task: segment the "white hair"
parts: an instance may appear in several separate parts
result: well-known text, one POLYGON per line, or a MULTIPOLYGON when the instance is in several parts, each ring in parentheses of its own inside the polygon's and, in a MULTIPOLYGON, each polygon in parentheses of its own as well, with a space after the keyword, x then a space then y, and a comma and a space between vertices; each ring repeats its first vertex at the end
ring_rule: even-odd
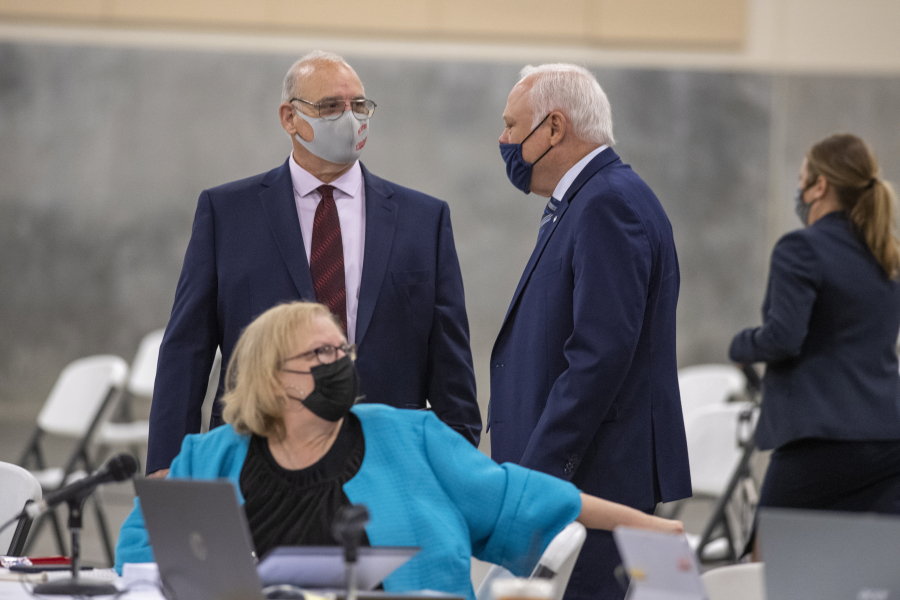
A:
POLYGON ((608 98, 592 73, 585 68, 572 64, 558 63, 535 66, 527 65, 520 73, 520 82, 528 78, 533 78, 530 94, 530 103, 534 112, 532 129, 553 110, 558 110, 565 114, 572 124, 575 134, 583 140, 599 144, 614 145, 611 110, 608 98))
POLYGON ((310 74, 316 64, 340 64, 352 70, 352 67, 340 56, 336 54, 319 50, 314 50, 304 55, 291 66, 286 75, 283 82, 282 95, 282 103, 288 103, 293 98, 300 82, 302 78, 310 74))

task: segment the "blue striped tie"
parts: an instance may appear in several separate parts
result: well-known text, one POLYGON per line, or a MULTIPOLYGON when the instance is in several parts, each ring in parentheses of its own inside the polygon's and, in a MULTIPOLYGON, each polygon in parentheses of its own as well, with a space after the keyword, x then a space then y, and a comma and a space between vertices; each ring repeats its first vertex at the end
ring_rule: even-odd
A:
POLYGON ((551 197, 547 204, 545 208, 540 222, 539 235, 544 230, 546 225, 550 222, 553 215, 560 202, 557 198, 551 197))

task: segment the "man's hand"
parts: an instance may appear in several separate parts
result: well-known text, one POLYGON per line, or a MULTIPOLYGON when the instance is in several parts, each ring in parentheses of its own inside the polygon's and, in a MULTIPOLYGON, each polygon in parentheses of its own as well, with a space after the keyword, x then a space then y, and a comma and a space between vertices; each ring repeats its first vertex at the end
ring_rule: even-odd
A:
POLYGON ((165 469, 161 469, 147 475, 146 478, 157 479, 165 479, 169 472, 169 468, 165 469))

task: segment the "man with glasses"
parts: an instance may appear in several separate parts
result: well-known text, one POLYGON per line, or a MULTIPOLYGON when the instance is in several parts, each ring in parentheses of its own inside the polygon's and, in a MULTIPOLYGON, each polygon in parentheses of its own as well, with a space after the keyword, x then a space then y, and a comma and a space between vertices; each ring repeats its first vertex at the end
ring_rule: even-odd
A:
MULTIPOLYGON (((200 197, 171 316, 160 351, 151 415, 147 472, 164 476, 185 435, 200 431, 200 412, 217 346, 223 357, 218 397, 222 395, 228 359, 242 329, 258 315, 276 304, 301 299, 318 301, 328 306, 342 324, 349 342, 358 348, 357 364, 364 401, 422 410, 429 402, 435 414, 477 446, 481 430, 461 276, 446 203, 371 175, 358 160, 366 142, 376 103, 365 97, 363 85, 354 70, 338 55, 316 51, 303 56, 285 76, 279 113, 282 126, 291 138, 294 151, 285 163, 272 171, 204 191, 200 197)), ((211 427, 222 423, 218 400, 212 410, 211 427)))

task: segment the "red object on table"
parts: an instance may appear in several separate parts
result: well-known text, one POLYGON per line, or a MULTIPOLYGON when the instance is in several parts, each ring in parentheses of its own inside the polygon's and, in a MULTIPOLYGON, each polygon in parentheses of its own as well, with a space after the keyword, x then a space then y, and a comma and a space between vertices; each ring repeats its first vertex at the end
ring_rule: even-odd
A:
POLYGON ((33 565, 71 565, 71 558, 63 556, 48 556, 46 557, 28 557, 33 565))

